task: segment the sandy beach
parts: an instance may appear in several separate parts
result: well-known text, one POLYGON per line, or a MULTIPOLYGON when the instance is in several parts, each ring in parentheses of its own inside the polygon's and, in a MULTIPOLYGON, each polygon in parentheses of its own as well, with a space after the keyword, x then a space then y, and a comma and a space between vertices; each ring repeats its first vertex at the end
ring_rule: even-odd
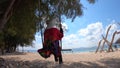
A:
POLYGON ((63 56, 63 62, 65 63, 61 64, 60 64, 56 62, 54 62, 54 58, 52 54, 51 57, 47 59, 42 58, 38 53, 17 53, 9 54, 1 56, 0 57, 0 58, 4 58, 5 61, 8 66, 8 68, 17 68, 15 67, 20 68, 120 68, 120 51, 116 51, 114 52, 108 52, 110 53, 105 52, 99 53, 99 52, 95 54, 94 52, 78 53, 66 53, 62 54, 63 56))

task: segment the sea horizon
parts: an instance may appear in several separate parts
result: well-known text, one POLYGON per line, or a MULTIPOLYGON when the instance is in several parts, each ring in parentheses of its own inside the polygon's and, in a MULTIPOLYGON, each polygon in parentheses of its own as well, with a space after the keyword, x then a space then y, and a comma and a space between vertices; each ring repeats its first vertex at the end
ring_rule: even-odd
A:
MULTIPOLYGON (((96 50, 96 48, 92 49, 90 48, 86 48, 80 49, 82 48, 78 49, 80 48, 74 48, 72 49, 68 50, 70 49, 66 50, 66 48, 63 52, 62 50, 62 53, 77 53, 90 52, 95 52, 96 50)), ((37 50, 39 49, 35 49, 33 50, 19 50, 19 52, 28 52, 37 53, 37 50)))
MULTIPOLYGON (((88 47, 84 48, 86 47, 75 48, 67 49, 63 49, 65 50, 61 52, 64 53, 78 53, 91 52, 95 52, 97 48, 97 46, 92 46, 94 47, 88 47)), ((37 53, 37 50, 39 49, 25 49, 23 50, 21 49, 17 51, 22 52, 28 52, 37 53)), ((102 50, 107 50, 108 48, 108 46, 104 46, 104 49, 102 50)), ((117 48, 120 48, 120 46, 117 46, 117 48)), ((101 50, 101 47, 99 47, 99 50, 101 50)))

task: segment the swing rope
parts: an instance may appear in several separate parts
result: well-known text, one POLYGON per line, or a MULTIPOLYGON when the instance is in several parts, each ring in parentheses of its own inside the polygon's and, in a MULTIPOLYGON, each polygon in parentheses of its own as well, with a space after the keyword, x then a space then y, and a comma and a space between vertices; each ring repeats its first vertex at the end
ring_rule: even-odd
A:
MULTIPOLYGON (((40 20, 40 0, 38 0, 38 6, 39 16, 38 14, 39 18, 39 22, 40 20)), ((59 1, 55 8, 56 10, 56 12, 58 12, 58 8, 62 0, 59 0, 59 1)), ((39 30, 41 30, 41 36, 42 44, 42 46, 44 41, 42 40, 44 39, 43 36, 43 32, 42 28, 39 30)), ((61 25, 61 15, 59 14, 58 18, 59 16, 59 21, 61 25)), ((60 40, 61 50, 62 48, 62 40, 60 40)), ((42 27, 42 21, 40 24, 40 28, 41 26, 42 27)), ((59 28, 60 28, 60 27, 59 26, 59 28)))
MULTIPOLYGON (((58 8, 60 4, 62 1, 63 0, 59 0, 59 1, 55 9, 57 10, 58 13, 58 8)), ((59 20, 60 24, 62 24, 61 21, 61 15, 59 14, 58 18, 59 16, 59 20)), ((59 43, 60 43, 61 49, 62 51, 62 38, 59 43)), ((61 28, 60 25, 59 28, 61 28)))
MULTIPOLYGON (((42 22, 40 22, 40 31, 41 29, 40 33, 41 31, 41 36, 42 44, 43 46, 43 35, 42 26, 42 22)), ((39 22, 40 20, 40 0, 38 0, 38 6, 39 16, 38 14, 39 18, 39 22)))

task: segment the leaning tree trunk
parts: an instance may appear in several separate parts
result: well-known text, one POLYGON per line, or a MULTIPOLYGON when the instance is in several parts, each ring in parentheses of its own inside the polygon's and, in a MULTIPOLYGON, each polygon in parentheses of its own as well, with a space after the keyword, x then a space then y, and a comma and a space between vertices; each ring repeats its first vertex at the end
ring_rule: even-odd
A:
POLYGON ((115 35, 120 33, 120 32, 115 31, 112 36, 112 39, 110 43, 106 38, 103 37, 104 41, 109 45, 108 50, 108 52, 112 51, 113 52, 114 51, 112 47, 115 36, 115 35))
POLYGON ((95 53, 97 53, 99 49, 100 45, 102 41, 101 39, 98 44, 98 46, 95 53))
MULTIPOLYGON (((113 43, 108 41, 102 34, 102 36, 103 38, 106 43, 107 43, 109 47, 107 47, 111 49, 111 51, 113 51, 112 46, 113 43)), ((110 52, 109 49, 108 52, 110 52)))
POLYGON ((2 47, 0 50, 1 50, 1 54, 4 55, 5 53, 5 49, 2 47))
POLYGON ((112 39, 110 45, 108 49, 108 52, 110 52, 110 48, 113 52, 112 48, 112 45, 116 34, 120 34, 120 32, 115 31, 113 34, 112 39))
POLYGON ((0 20, 0 31, 1 31, 3 27, 4 29, 4 26, 7 22, 9 19, 10 18, 12 9, 14 4, 16 0, 11 0, 10 5, 8 7, 0 20))
MULTIPOLYGON (((108 34, 111 27, 110 25, 107 30, 107 32, 105 38, 106 40, 108 35, 108 34)), ((102 47, 100 52, 102 52, 104 47, 105 41, 104 41, 102 45, 102 47)))
POLYGON ((110 45, 108 49, 108 52, 110 52, 110 50, 113 51, 112 46, 115 36, 117 32, 116 30, 113 34, 112 39, 110 43, 110 45))

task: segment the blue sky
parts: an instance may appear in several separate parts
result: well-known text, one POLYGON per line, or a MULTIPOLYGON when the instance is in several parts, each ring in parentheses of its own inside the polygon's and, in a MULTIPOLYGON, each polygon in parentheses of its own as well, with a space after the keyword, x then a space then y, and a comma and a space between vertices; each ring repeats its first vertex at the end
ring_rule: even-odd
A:
MULTIPOLYGON (((63 23, 65 27, 69 30, 65 32, 64 33, 64 38, 62 40, 62 47, 65 48, 71 48, 88 47, 97 46, 100 39, 102 39, 101 35, 103 34, 105 37, 106 30, 108 27, 108 26, 112 25, 111 29, 108 36, 108 40, 110 41, 113 33, 115 30, 120 31, 120 25, 116 24, 119 22, 120 22, 120 7, 119 9, 120 3, 119 5, 120 1, 120 0, 96 0, 98 1, 94 4, 90 4, 86 1, 88 0, 81 0, 82 3, 85 8, 83 8, 83 15, 81 17, 77 17, 74 21, 75 22, 71 22, 71 19, 65 19, 63 23)), ((34 41, 34 47, 28 47, 24 49, 37 49, 42 48, 41 39, 40 34, 36 34, 35 37, 36 35, 36 41, 34 41)), ((115 42, 120 36, 120 35, 116 35, 115 38, 115 42)))

